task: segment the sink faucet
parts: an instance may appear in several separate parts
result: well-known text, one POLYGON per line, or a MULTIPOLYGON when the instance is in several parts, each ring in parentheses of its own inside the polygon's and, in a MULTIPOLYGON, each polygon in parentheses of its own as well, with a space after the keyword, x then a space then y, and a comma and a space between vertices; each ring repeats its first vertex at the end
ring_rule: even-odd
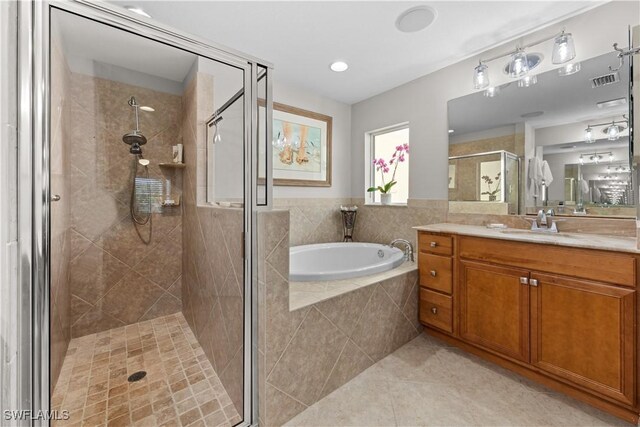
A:
POLYGON ((403 244, 405 247, 404 252, 404 256, 406 260, 414 261, 414 253, 412 244, 408 240, 402 239, 394 239, 389 245, 389 246, 394 247, 398 244, 403 244))
POLYGON ((553 209, 549 209, 545 212, 542 208, 538 212, 536 220, 532 222, 531 230, 534 231, 556 233, 560 232, 557 227, 557 221, 552 218, 555 216, 555 212, 553 209))

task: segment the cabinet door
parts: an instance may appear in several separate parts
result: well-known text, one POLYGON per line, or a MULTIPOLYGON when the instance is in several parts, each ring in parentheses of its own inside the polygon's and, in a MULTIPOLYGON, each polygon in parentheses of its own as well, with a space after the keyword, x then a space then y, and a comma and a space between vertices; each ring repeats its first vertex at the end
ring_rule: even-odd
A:
POLYGON ((531 286, 532 334, 531 363, 546 371, 616 400, 629 404, 635 404, 634 344, 635 291, 601 284, 551 275, 533 274, 531 282, 538 286, 531 286))
POLYGON ((502 267, 481 263, 460 261, 459 297, 460 305, 459 317, 461 338, 515 359, 529 362, 529 286, 527 286, 529 271, 516 268, 502 267))

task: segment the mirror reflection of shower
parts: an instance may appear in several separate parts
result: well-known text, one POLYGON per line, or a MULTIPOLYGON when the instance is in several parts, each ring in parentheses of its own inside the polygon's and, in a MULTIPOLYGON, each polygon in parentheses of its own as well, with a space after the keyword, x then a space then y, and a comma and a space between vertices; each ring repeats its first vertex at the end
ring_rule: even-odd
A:
MULTIPOLYGON (((147 140, 140 130, 139 119, 139 110, 150 112, 156 111, 152 107, 139 105, 134 96, 131 96, 128 103, 134 110, 135 122, 135 129, 123 135, 122 139, 124 143, 130 145, 130 153, 137 157, 133 164, 133 176, 131 189, 130 206, 130 211, 131 217, 135 224, 152 226, 151 216, 152 218, 152 191, 150 183, 148 166, 150 162, 142 157, 142 145, 146 144, 147 140), (138 177, 138 168, 140 164, 144 169, 142 177, 138 177), (146 204, 145 212, 141 213, 138 206, 146 204), (139 190, 143 185, 146 187, 143 192, 139 190)), ((151 229, 149 232, 149 239, 145 239, 138 233, 142 241, 147 245, 151 239, 151 229)))

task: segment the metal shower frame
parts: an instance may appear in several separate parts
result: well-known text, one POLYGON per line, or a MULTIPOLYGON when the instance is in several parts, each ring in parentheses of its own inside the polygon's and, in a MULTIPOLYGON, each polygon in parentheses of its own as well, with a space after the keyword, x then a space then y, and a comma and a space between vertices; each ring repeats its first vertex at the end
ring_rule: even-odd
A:
MULTIPOLYGON (((30 324, 30 336, 21 336, 20 398, 34 413, 50 409, 49 299, 50 283, 50 210, 51 199, 50 178, 50 21, 52 8, 71 13, 171 46, 236 67, 244 71, 244 86, 248 93, 244 108, 244 175, 244 274, 244 418, 241 426, 257 424, 257 359, 255 351, 257 344, 257 212, 271 208, 272 202, 271 144, 266 142, 267 184, 266 203, 258 203, 258 179, 256 166, 258 159, 257 86, 258 68, 267 69, 266 100, 267 135, 271 135, 272 103, 272 64, 262 60, 157 23, 113 5, 93 0, 42 1, 18 1, 18 64, 20 72, 18 84, 19 112, 18 167, 19 171, 18 194, 23 195, 18 204, 20 249, 19 258, 20 291, 26 300, 23 319, 30 324)), ((30 425, 49 425, 47 420, 33 420, 30 425)))

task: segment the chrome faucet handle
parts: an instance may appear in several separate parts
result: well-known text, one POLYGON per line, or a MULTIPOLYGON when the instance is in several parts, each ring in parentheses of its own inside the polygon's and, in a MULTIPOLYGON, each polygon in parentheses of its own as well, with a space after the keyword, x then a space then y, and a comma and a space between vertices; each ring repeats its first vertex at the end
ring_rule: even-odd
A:
POLYGON ((537 217, 537 219, 539 222, 538 226, 547 225, 547 216, 544 211, 545 210, 540 209, 538 212, 537 217))

